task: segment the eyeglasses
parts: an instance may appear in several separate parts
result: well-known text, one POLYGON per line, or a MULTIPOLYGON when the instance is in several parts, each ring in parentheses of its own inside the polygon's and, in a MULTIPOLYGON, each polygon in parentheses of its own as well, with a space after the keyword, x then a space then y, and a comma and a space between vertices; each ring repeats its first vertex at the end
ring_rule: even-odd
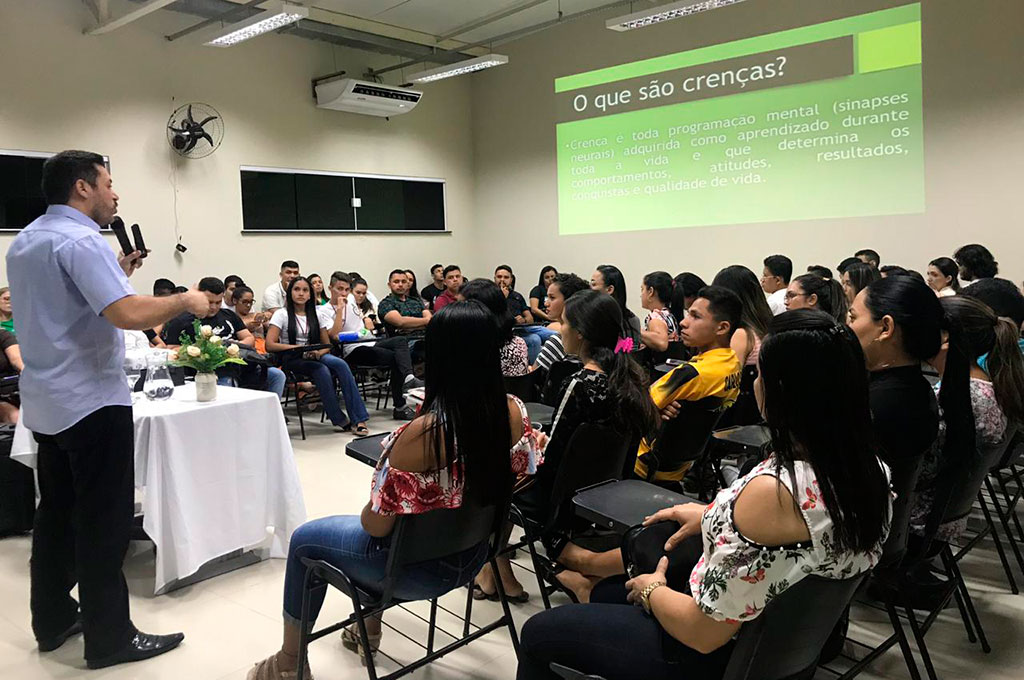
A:
POLYGON ((795 298, 808 295, 804 293, 796 293, 788 291, 787 292, 784 297, 785 300, 791 300, 795 298))

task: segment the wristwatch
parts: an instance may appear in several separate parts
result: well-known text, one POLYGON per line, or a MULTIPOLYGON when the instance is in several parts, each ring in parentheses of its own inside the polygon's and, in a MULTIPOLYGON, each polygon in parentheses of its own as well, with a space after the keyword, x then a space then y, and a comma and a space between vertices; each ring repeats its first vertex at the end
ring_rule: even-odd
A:
POLYGON ((646 613, 651 614, 651 607, 649 599, 651 593, 659 587, 667 585, 664 581, 656 581, 651 583, 642 590, 640 594, 640 601, 642 606, 646 613))

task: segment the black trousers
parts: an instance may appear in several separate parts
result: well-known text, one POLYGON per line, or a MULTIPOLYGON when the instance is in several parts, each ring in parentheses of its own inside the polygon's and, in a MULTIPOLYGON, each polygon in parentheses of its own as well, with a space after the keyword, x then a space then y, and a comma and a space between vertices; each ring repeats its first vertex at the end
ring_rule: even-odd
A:
POLYGON ((390 386, 395 407, 405 406, 404 385, 406 377, 413 374, 412 362, 408 339, 402 336, 396 336, 375 342, 373 346, 358 346, 344 358, 353 366, 379 366, 391 368, 391 377, 390 386))
POLYGON ((79 606, 69 592, 78 584, 85 641, 85 659, 94 660, 113 654, 128 644, 136 632, 129 615, 128 591, 122 568, 130 537, 134 511, 134 430, 132 410, 130 406, 109 406, 99 409, 57 435, 34 435, 38 445, 38 476, 41 498, 35 520, 31 557, 31 607, 33 631, 37 639, 54 638, 72 625, 78 615, 79 606))

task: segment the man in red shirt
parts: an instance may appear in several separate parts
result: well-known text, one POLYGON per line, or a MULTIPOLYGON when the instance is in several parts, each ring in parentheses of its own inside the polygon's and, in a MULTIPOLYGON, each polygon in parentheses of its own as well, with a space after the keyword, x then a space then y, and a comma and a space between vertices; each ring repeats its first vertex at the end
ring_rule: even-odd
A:
POLYGON ((464 280, 459 265, 449 265, 443 269, 443 275, 445 286, 445 290, 435 298, 433 310, 436 313, 446 305, 456 301, 456 297, 461 286, 464 280))

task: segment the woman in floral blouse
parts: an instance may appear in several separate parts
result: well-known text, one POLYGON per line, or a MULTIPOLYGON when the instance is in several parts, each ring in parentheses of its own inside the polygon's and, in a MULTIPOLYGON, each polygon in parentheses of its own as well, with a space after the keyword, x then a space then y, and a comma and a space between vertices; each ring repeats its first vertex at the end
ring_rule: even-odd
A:
MULTIPOLYGON (((553 662, 610 679, 623 678, 708 680, 722 677, 738 627, 760 615, 771 601, 809 574, 842 580, 871 569, 878 559, 887 531, 892 502, 887 470, 873 451, 863 353, 851 331, 820 311, 802 310, 777 316, 761 347, 756 395, 772 436, 773 456, 721 492, 710 505, 688 504, 665 509, 648 518, 646 524, 674 519, 681 527, 665 546, 693 556, 694 565, 687 582, 665 584, 668 559, 663 557, 655 573, 638 576, 623 584, 623 578, 605 580, 591 593, 591 603, 562 607, 537 614, 523 628, 518 680, 556 677, 548 667, 553 662), (648 608, 652 618, 626 601, 648 608), (832 394, 830 399, 814 399, 815 394, 832 394)), ((583 550, 574 565, 587 571, 588 559, 583 550)))
MULTIPOLYGON (((284 588, 284 640, 282 649, 251 668, 247 680, 279 680, 296 677, 304 568, 301 558, 325 560, 336 566, 361 587, 374 592, 384 579, 392 534, 397 516, 424 513, 435 509, 460 507, 466 497, 483 506, 508 503, 515 474, 532 474, 542 460, 537 439, 522 403, 505 393, 499 366, 499 332, 490 312, 478 301, 449 304, 432 318, 426 330, 425 344, 431 358, 425 377, 426 398, 418 417, 389 436, 372 482, 370 499, 359 516, 326 517, 305 523, 291 536, 284 588)), ((431 599, 467 583, 486 561, 487 541, 458 554, 404 568, 394 589, 395 597, 407 600, 431 599)), ((375 651, 381 636, 381 620, 377 618, 365 621, 375 651)), ((310 616, 314 621, 325 596, 323 590, 312 594, 310 616)), ((358 650, 358 637, 346 630, 341 639, 347 647, 358 650)))

